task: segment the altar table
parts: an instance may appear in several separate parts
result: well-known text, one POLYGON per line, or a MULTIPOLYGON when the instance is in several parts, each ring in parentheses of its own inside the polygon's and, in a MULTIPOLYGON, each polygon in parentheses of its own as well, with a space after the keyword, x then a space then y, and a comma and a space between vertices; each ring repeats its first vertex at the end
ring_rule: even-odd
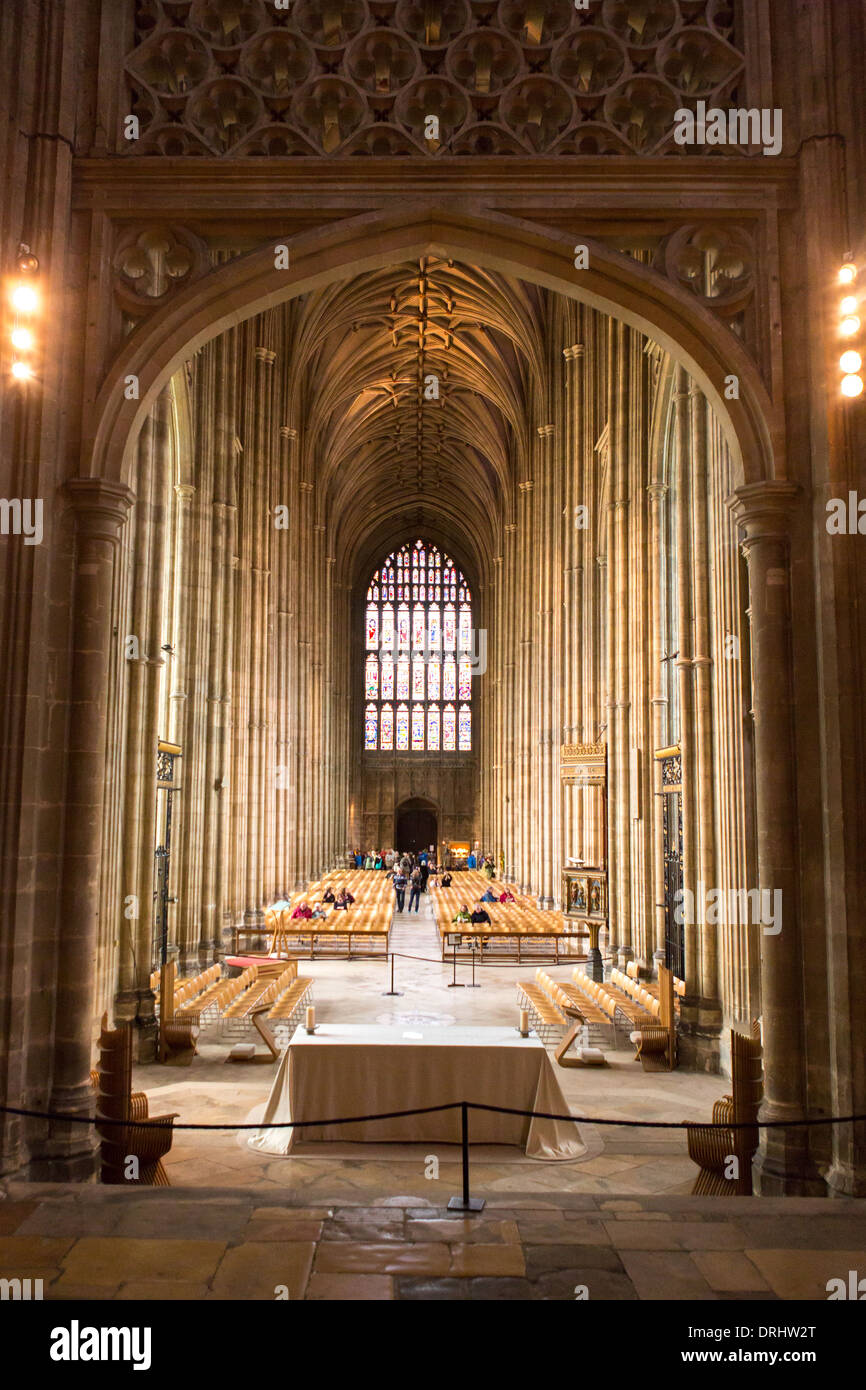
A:
MULTIPOLYGON (((282 1057, 261 1122, 263 1127, 248 1140, 250 1147, 267 1154, 288 1155, 295 1142, 439 1143, 458 1144, 462 1138, 460 1108, 431 1114, 294 1129, 271 1129, 268 1124, 383 1113, 466 1100, 560 1114, 569 1113, 549 1056, 537 1037, 522 1038, 514 1027, 420 1027, 320 1024, 312 1036, 299 1026, 282 1057)), ((532 1159, 573 1160, 587 1152, 575 1123, 469 1110, 470 1143, 521 1146, 532 1159)))

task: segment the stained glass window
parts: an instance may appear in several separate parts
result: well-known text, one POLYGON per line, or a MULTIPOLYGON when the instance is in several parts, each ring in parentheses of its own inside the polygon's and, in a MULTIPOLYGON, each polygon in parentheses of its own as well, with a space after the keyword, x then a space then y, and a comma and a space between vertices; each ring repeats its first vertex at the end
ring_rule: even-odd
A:
POLYGON ((387 703, 382 706, 381 717, 381 749, 393 749, 394 727, 394 721, 393 706, 387 703))
POLYGON ((419 704, 414 704, 412 712, 412 747, 413 751, 423 750, 424 746, 424 710, 423 706, 419 704))
POLYGON ((452 560, 435 546, 419 539, 392 552, 372 577, 366 594, 364 691, 365 705, 365 749, 458 752, 471 751, 472 647, 472 599, 469 585, 452 560))
POLYGON ((453 705, 449 704, 445 706, 443 713, 443 749, 447 751, 451 750, 455 750, 456 745, 455 740, 455 713, 453 705))

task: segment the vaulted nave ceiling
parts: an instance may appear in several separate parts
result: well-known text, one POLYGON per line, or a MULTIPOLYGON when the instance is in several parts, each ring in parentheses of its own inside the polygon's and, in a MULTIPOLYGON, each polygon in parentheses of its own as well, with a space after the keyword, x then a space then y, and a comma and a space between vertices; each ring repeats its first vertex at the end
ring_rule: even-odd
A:
POLYGON ((542 386, 544 292, 524 283, 464 265, 429 258, 373 272, 308 295, 292 310, 292 371, 308 469, 333 530, 332 546, 344 573, 368 561, 367 551, 398 537, 406 527, 431 530, 479 566, 481 556, 495 553, 496 534, 510 514, 519 464, 530 456, 534 405, 542 386))

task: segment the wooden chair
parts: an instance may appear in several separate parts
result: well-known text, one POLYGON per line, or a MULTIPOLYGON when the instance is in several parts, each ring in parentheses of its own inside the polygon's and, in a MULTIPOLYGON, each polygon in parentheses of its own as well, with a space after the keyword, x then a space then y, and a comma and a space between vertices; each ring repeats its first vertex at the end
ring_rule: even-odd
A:
POLYGON ((109 1030, 107 1014, 103 1014, 99 1043, 99 1066, 90 1073, 97 1095, 96 1109, 97 1129, 101 1143, 101 1179, 103 1183, 117 1185, 135 1183, 146 1186, 170 1186, 161 1158, 171 1149, 173 1121, 177 1113, 150 1118, 147 1096, 142 1092, 132 1092, 132 1023, 109 1030), (133 1157, 138 1160, 138 1177, 128 1177, 129 1161, 133 1157), (125 1122, 121 1124, 99 1125, 99 1119, 125 1122), (154 1126, 145 1128, 134 1122, 149 1121, 154 1126))
POLYGON ((172 960, 160 968, 159 1060, 164 1063, 172 1053, 189 1054, 190 1061, 196 1050, 196 1043, 200 1030, 200 1016, 193 1008, 194 1000, 182 1001, 185 1005, 182 1013, 175 1011, 176 963, 172 960))
POLYGON ((690 1125, 687 1134, 689 1155, 700 1169, 691 1195, 752 1195, 752 1160, 758 1143, 759 1133, 756 1123, 763 1092, 762 1055, 759 1024, 753 1021, 750 1037, 732 1029, 730 1034, 731 1050, 732 1096, 726 1096, 713 1105, 713 1126, 746 1125, 743 1129, 690 1125), (737 1159, 735 1176, 728 1176, 726 1172, 732 1157, 737 1159))
POLYGON ((648 1014, 640 1021, 639 1026, 629 1035, 636 1048, 635 1059, 640 1061, 645 1071, 671 1070, 675 1068, 677 1052, 676 1017, 674 1005, 673 976, 666 966, 659 964, 659 1013, 657 1019, 648 1014))

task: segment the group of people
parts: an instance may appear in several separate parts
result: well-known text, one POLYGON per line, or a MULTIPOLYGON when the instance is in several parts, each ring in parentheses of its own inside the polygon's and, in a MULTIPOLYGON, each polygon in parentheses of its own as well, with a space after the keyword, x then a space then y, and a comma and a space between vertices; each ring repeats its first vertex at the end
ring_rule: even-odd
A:
MULTIPOLYGON (((355 901, 354 896, 346 889, 342 889, 336 895, 330 887, 327 887, 320 900, 312 907, 305 901, 299 902, 291 913, 291 918, 299 920, 320 920, 326 918, 328 906, 335 910, 347 910, 355 901)), ((286 900, 279 900, 271 905, 271 910, 277 911, 290 906, 286 900)))
POLYGON ((487 903, 513 903, 515 899, 512 893, 506 889, 497 897, 489 887, 475 905, 471 912, 466 904, 462 905, 451 921, 455 924, 464 923, 481 924, 485 923, 490 924, 491 919, 485 905, 487 903))
MULTIPOLYGON (((405 871, 405 861, 409 860, 409 872, 415 866, 419 867, 430 862, 430 856, 427 851, 422 851, 417 855, 400 854, 393 849, 363 851, 356 847, 353 856, 355 869, 392 871, 398 865, 403 865, 405 871)), ((481 869, 489 880, 495 877, 495 865, 493 857, 489 855, 482 856, 470 851, 466 861, 466 868, 470 870, 481 869)), ((437 873, 445 872, 440 868, 430 870, 437 873)))

